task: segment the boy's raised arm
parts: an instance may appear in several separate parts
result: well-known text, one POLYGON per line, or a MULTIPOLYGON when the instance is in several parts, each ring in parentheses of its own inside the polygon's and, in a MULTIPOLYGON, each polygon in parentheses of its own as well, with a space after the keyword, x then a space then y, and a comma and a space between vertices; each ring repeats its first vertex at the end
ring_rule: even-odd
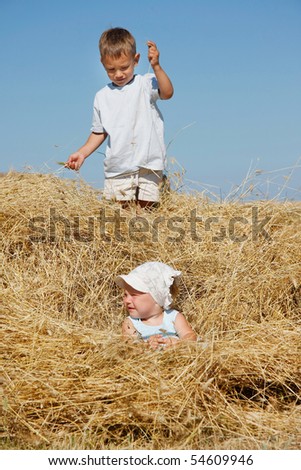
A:
POLYGON ((161 66, 159 62, 159 52, 156 45, 153 41, 147 41, 148 51, 148 58, 151 65, 156 76, 158 83, 160 98, 164 100, 170 99, 173 95, 174 90, 171 81, 166 73, 161 66))

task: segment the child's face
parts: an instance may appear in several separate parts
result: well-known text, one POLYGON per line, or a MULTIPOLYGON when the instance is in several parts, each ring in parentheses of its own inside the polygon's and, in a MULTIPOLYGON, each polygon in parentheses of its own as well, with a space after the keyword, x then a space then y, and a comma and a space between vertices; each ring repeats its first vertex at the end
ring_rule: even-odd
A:
POLYGON ((124 290, 124 294, 123 301, 126 308, 130 316, 134 318, 138 318, 146 320, 162 312, 162 308, 155 302, 152 296, 148 293, 144 293, 137 290, 126 284, 126 289, 124 290))
POLYGON ((115 85, 120 86, 124 86, 133 79, 134 74, 134 70, 139 60, 140 55, 136 54, 135 56, 124 54, 118 58, 108 57, 110 56, 105 56, 101 61, 110 79, 115 85))

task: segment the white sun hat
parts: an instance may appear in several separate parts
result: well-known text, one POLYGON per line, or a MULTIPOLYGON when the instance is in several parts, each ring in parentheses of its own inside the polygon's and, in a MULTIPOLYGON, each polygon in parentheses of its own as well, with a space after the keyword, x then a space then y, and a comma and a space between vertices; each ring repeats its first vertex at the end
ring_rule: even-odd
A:
POLYGON ((156 303, 165 309, 168 309, 172 302, 172 297, 170 292, 170 288, 173 283, 178 281, 179 276, 181 276, 181 271, 174 270, 172 267, 161 262, 146 262, 136 268, 126 275, 119 275, 115 280, 117 285, 122 288, 126 288, 126 284, 141 292, 151 294, 156 303))

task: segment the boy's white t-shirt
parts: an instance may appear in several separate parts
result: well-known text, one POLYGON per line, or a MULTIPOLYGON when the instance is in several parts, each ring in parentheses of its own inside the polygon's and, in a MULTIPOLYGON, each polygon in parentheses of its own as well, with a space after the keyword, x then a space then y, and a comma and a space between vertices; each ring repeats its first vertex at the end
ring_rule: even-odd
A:
POLYGON ((141 168, 156 170, 164 170, 165 166, 166 152, 164 141, 164 127, 163 118, 155 102, 159 99, 158 85, 154 73, 144 75, 135 75, 132 81, 123 87, 119 87, 111 83, 97 92, 94 102, 93 120, 91 131, 97 133, 108 133, 106 155, 104 162, 104 172, 106 178, 114 177, 125 173, 134 172, 141 168))

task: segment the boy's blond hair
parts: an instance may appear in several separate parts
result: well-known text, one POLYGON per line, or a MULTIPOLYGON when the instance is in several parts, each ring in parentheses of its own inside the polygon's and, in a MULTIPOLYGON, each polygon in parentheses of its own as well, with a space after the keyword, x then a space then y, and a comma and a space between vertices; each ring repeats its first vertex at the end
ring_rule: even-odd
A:
POLYGON ((118 28, 112 28, 103 32, 100 38, 99 43, 99 47, 101 59, 102 61, 106 56, 119 59, 122 54, 128 55, 128 54, 134 57, 136 53, 136 43, 134 38, 129 31, 125 29, 117 27, 118 28))

